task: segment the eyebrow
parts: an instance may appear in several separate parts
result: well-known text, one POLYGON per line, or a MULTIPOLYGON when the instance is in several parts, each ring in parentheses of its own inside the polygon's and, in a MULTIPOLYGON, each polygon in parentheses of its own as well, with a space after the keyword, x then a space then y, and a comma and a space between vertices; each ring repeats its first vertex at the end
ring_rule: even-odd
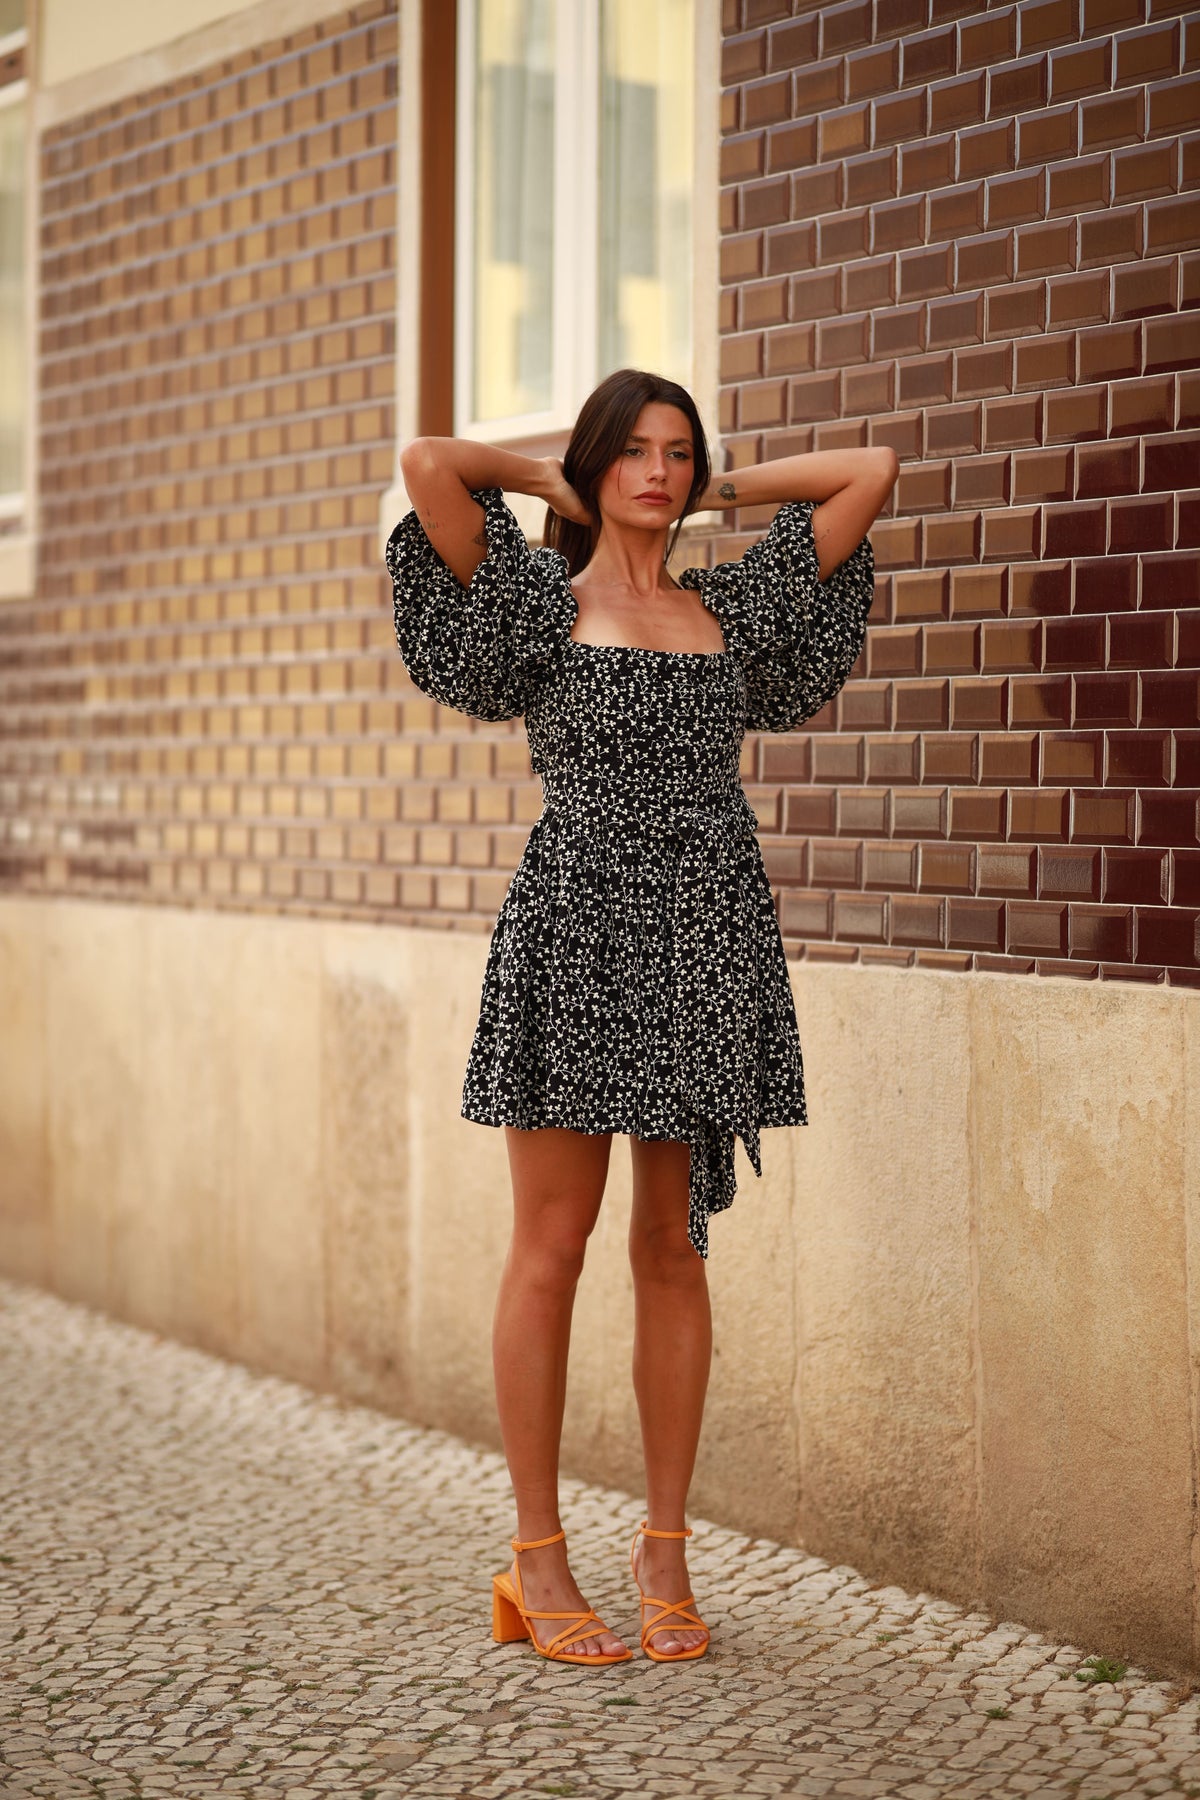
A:
MULTIPOLYGON (((677 437, 668 441, 668 447, 678 444, 683 444, 691 447, 692 440, 687 437, 677 437)), ((629 441, 640 443, 646 443, 652 441, 647 437, 640 434, 630 434, 629 441)))

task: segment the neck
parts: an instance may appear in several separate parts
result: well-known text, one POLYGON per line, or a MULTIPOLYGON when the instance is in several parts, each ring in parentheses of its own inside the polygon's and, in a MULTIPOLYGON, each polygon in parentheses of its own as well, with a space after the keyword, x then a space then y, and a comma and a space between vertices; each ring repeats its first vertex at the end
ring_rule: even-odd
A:
POLYGON ((602 527, 593 552, 585 567, 588 583, 623 587, 639 595, 648 595, 674 586, 666 572, 665 555, 671 527, 654 530, 624 528, 607 522, 602 527))

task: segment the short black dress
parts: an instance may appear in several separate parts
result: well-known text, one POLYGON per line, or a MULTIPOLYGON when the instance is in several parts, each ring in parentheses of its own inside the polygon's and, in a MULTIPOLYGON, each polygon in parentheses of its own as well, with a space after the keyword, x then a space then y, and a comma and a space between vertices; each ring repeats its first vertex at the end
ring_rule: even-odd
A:
POLYGON ((680 575, 720 621, 726 648, 716 653, 577 643, 569 636, 578 610, 561 553, 530 546, 497 487, 473 493, 486 511, 487 554, 465 590, 435 551, 413 509, 395 527, 386 547, 399 652, 419 690, 481 721, 524 716, 533 770, 542 778, 543 804, 502 903, 486 960, 479 1016, 465 1076, 460 1116, 479 1123, 623 1133, 690 1144, 688 1240, 706 1258, 708 1219, 735 1197, 734 1140, 738 1135, 760 1177, 759 1128, 807 1124, 801 1047, 785 955, 751 808, 738 779, 740 750, 746 730, 790 731, 840 691, 862 647, 874 586, 874 553, 867 537, 822 583, 807 500, 783 504, 765 537, 735 560, 680 575))

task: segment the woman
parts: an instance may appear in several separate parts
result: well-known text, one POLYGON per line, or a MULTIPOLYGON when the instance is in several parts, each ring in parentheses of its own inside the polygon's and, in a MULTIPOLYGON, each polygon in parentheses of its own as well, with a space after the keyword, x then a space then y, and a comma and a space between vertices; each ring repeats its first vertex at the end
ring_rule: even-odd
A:
POLYGON ((642 1598, 642 1649, 656 1661, 692 1660, 709 1647, 687 1578, 685 1513, 710 1369, 711 1325, 705 1266, 708 1217, 732 1202, 735 1135, 760 1176, 758 1128, 807 1123, 797 1022, 774 906, 738 769, 745 730, 793 730, 840 689, 861 649, 873 591, 873 555, 865 533, 885 503, 899 468, 891 449, 861 449, 792 456, 711 479, 703 429, 692 397, 677 384, 636 369, 609 375, 583 405, 561 464, 470 441, 424 437, 407 446, 400 460, 412 506, 387 543, 399 649, 418 688, 480 720, 524 717, 544 803, 497 917, 464 1086, 462 1117, 505 1128, 514 1202, 513 1236, 499 1287, 493 1337, 497 1408, 518 1513, 513 1565, 493 1582, 494 1635, 526 1638, 551 1659, 594 1665, 629 1659, 631 1651, 587 1606, 569 1570, 558 1510, 558 1459, 574 1293, 605 1186, 612 1132, 630 1135, 634 1197, 629 1242, 635 1301, 633 1377, 645 1449, 647 1511, 629 1558, 642 1598), (735 561, 670 577, 666 564, 683 520, 695 510, 783 502, 767 535, 735 561), (501 495, 505 488, 547 501, 544 545, 531 551, 501 495))

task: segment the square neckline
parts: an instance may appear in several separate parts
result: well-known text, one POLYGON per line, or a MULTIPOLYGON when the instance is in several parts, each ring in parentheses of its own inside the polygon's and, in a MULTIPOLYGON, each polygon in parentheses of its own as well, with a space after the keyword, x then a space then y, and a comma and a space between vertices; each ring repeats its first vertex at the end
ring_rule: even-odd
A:
POLYGON ((717 651, 680 651, 625 644, 599 644, 573 639, 568 633, 567 642, 573 649, 617 651, 655 656, 693 657, 714 660, 730 656, 734 653, 728 648, 717 651))
MULTIPOLYGON (((674 650, 625 644, 598 644, 574 639, 570 634, 579 617, 578 600, 574 593, 565 559, 559 552, 563 568, 563 580, 567 595, 573 608, 573 616, 568 627, 566 641, 573 649, 615 651, 654 656, 689 657, 714 660, 729 657, 734 653, 727 645, 718 651, 696 651, 674 650)), ((721 629, 724 638, 724 628, 722 624, 721 629)))

